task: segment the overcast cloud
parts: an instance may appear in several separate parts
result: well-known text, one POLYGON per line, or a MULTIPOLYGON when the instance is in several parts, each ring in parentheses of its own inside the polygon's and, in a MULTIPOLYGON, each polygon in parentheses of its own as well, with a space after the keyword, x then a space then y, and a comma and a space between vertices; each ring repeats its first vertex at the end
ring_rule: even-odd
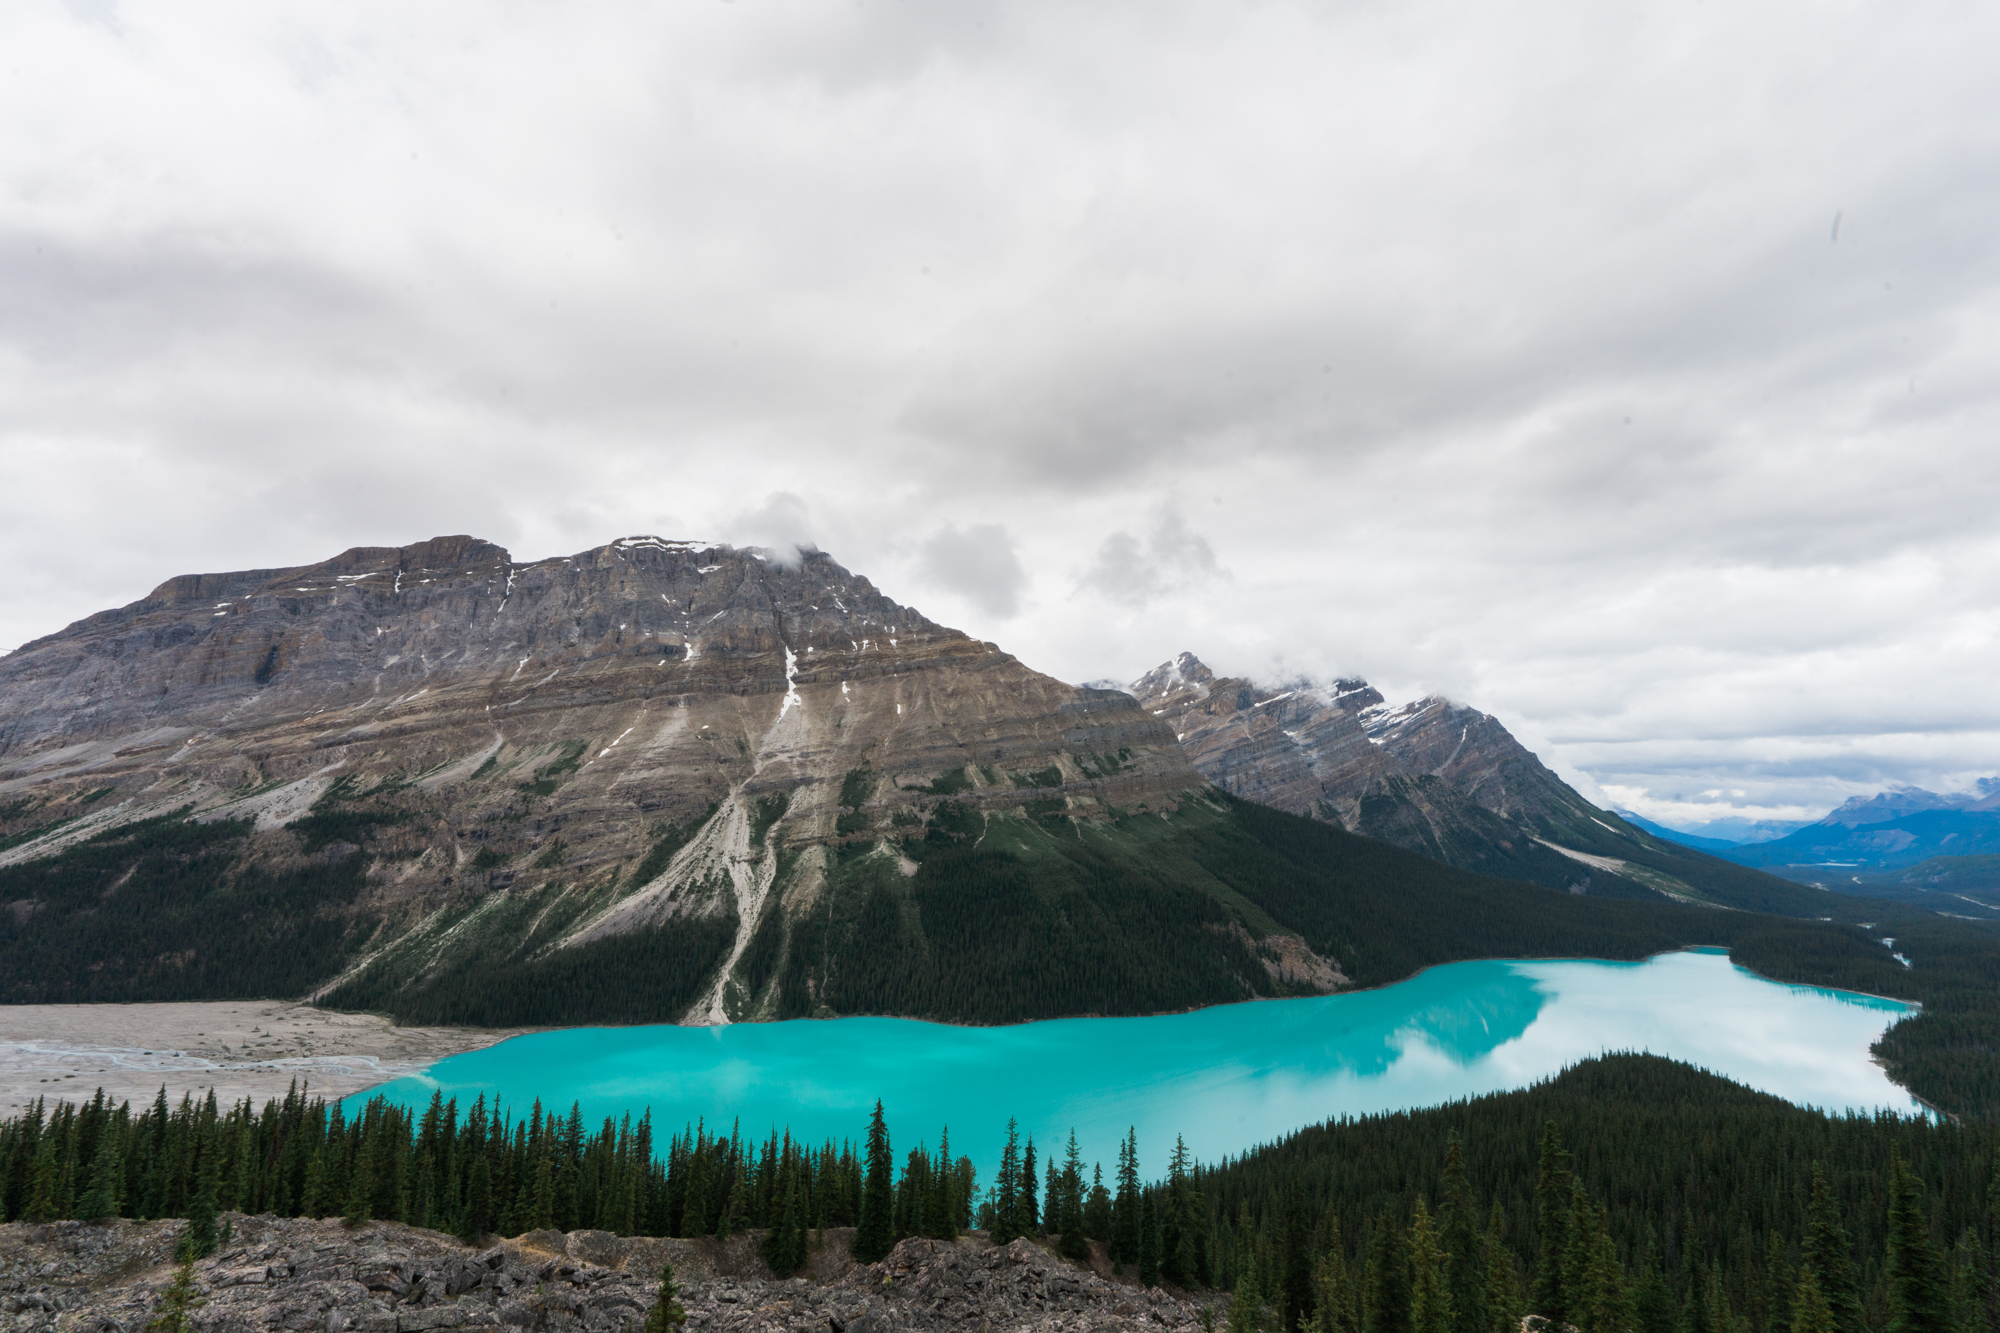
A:
POLYGON ((1184 648, 1231 672, 1364 674, 1397 698, 1437 689, 1492 711, 1594 795, 1679 821, 1726 810, 1794 818, 1897 781, 1950 789, 2000 769, 1995 627, 2000 590, 2000 99, 1992 74, 2000 10, 1970 3, 1092 4, 864 3, 157 5, 13 2, 0 13, 0 643, 20 643, 186 571, 277 565, 464 530, 538 558, 637 532, 823 547, 895 596, 1068 679, 1129 678, 1184 648))

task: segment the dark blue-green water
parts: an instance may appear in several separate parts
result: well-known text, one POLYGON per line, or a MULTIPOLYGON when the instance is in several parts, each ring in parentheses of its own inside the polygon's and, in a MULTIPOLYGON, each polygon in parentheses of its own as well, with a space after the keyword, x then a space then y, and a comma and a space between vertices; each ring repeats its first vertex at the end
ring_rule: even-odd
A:
POLYGON ((1832 1109, 1920 1109, 1870 1061, 1868 1046, 1909 1007, 1877 997, 1769 982, 1733 965, 1718 951, 1688 951, 1634 963, 1586 961, 1478 961, 1436 967, 1396 986, 1339 996, 1239 1004, 1168 1016, 1058 1020, 1003 1027, 957 1027, 881 1017, 702 1027, 577 1028, 532 1034, 447 1060, 348 1100, 350 1108, 377 1094, 420 1109, 438 1089, 465 1108, 481 1092, 524 1115, 537 1097, 553 1108, 580 1101, 586 1124, 651 1110, 658 1140, 699 1118, 761 1138, 776 1126, 812 1142, 861 1137, 872 1102, 882 1099, 899 1155, 949 1125, 954 1156, 967 1153, 989 1179, 1011 1115, 1044 1146, 1076 1133, 1086 1161, 1115 1162, 1117 1141, 1134 1126, 1148 1170, 1160 1167, 1178 1134, 1199 1160, 1212 1161, 1331 1117, 1439 1104, 1469 1095, 1519 1088, 1603 1051, 1643 1050, 1688 1061, 1798 1103, 1832 1109))

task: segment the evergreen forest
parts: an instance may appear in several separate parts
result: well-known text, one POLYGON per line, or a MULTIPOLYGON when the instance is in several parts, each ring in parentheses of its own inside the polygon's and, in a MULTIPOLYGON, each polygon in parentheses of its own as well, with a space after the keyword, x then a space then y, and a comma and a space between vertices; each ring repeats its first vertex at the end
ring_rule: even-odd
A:
POLYGON ((798 1271, 814 1245, 844 1243, 870 1262, 907 1236, 950 1238, 977 1227, 998 1244, 1025 1238, 1078 1260, 1097 1252, 1138 1280, 1228 1292, 1230 1328, 1343 1333, 1511 1333, 1529 1313, 1594 1333, 1991 1333, 2000 1327, 1994 1264, 2000 1225, 2000 1128, 1941 1117, 1825 1116, 1660 1057, 1625 1055, 1590 1060, 1534 1087, 1429 1109, 1328 1122, 1222 1163, 1194 1163, 1182 1145, 1123 1143, 1113 1164, 1081 1161, 1072 1135, 1010 1127, 990 1183, 952 1149, 948 1131, 897 1154, 880 1104, 852 1141, 801 1144, 780 1128, 758 1137, 697 1123, 660 1136, 648 1116, 586 1126, 578 1110, 517 1113, 479 1099, 466 1109, 436 1097, 420 1114, 375 1098, 353 1114, 298 1090, 260 1106, 159 1098, 150 1106, 44 1103, 0 1125, 0 1210, 10 1220, 188 1217, 187 1252, 213 1249, 226 1212, 399 1220, 478 1238, 548 1228, 719 1238, 755 1232, 774 1274, 798 1271))

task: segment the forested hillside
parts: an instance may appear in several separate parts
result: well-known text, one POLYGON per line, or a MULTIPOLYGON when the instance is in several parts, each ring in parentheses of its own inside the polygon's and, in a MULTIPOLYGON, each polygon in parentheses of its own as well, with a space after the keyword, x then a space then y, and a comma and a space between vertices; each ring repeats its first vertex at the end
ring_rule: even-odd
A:
POLYGON ((1617 1056, 1588 1062, 1525 1091, 1315 1127, 1230 1162, 1196 1164, 1175 1146, 1128 1141, 1113 1164, 1080 1161, 1060 1124, 1010 1132, 990 1182, 928 1126, 895 1126, 880 1108, 849 1143, 799 1144, 780 1129, 761 1139, 624 1121, 589 1128, 577 1115, 441 1103, 417 1115, 376 1100, 355 1116, 296 1094, 262 1107, 60 1105, 0 1124, 0 1205, 6 1219, 189 1216, 188 1248, 214 1246, 218 1211, 400 1220, 477 1237, 546 1227, 687 1236, 758 1232, 774 1275, 793 1273, 828 1227, 853 1226, 856 1257, 877 1259, 902 1235, 950 1237, 976 1224, 998 1242, 1025 1234, 1076 1258, 1095 1240, 1141 1280, 1234 1290, 1232 1325, 1352 1333, 1509 1333, 1530 1312, 1594 1333, 1990 1333, 1996 1326, 1993 1256, 2000 1210, 2000 1130, 1921 1119, 1820 1115, 1657 1057, 1617 1056))

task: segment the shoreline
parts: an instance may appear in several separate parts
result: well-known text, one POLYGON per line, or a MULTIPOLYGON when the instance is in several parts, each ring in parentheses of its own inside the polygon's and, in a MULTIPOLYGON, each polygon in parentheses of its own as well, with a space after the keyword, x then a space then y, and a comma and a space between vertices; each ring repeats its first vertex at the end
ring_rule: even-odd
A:
POLYGON ((86 1103, 100 1087, 110 1102, 130 1101, 136 1111, 150 1105, 164 1086, 169 1102, 214 1093, 220 1105, 284 1097, 293 1082, 335 1100, 423 1069, 448 1056, 484 1048, 536 1029, 398 1027, 382 1015, 320 1009, 296 1000, 227 1000, 0 1006, 0 1118, 24 1111, 37 1097, 86 1103))
MULTIPOLYGON (((85 1102, 101 1087, 109 1101, 148 1105, 164 1085, 170 1101, 214 1092, 220 1104, 284 1096, 294 1080, 331 1101, 348 1099, 425 1070, 439 1061, 536 1032, 688 1025, 671 1020, 633 1024, 578 1024, 570 1028, 400 1027, 382 1013, 322 1009, 294 999, 0 1006, 0 1117, 21 1112, 38 1096, 85 1102)), ((1920 1001, 1770 977, 1736 961, 1726 946, 1686 945, 1633 959, 1549 955, 1463 959, 1430 964, 1394 981, 1309 996, 1246 998, 1229 1004, 1259 1004, 1284 999, 1334 998, 1392 989, 1438 968, 1473 963, 1589 962, 1636 965, 1675 953, 1708 950, 1722 953, 1733 966, 1774 985, 1810 987, 1902 1005, 1907 1011, 1897 1022, 1922 1012, 1920 1001)), ((1009 1024, 968 1023, 891 1014, 854 1014, 795 1022, 825 1022, 869 1018, 968 1028, 1016 1027, 1049 1022, 1170 1017, 1230 1006, 1210 1005, 1145 1014, 1073 1014, 1009 1024)))

